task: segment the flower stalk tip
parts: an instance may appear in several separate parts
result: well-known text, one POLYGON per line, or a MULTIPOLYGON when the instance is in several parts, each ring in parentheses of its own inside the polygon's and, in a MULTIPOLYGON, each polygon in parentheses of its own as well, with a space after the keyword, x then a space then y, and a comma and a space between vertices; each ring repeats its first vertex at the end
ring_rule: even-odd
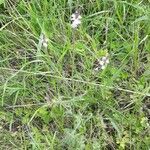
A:
POLYGON ((71 22, 72 20, 71 26, 72 28, 76 28, 81 24, 81 20, 82 18, 79 12, 78 11, 74 11, 76 12, 72 14, 71 17, 71 22))
POLYGON ((96 60, 94 67, 94 69, 95 71, 104 70, 109 63, 109 58, 107 53, 105 57, 104 55, 102 58, 96 60))

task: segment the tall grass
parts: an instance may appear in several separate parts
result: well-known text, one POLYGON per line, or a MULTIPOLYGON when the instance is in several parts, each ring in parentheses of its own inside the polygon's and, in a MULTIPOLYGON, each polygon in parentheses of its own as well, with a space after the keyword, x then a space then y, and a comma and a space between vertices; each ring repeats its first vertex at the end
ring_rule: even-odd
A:
POLYGON ((150 95, 149 91, 150 89, 149 78, 150 74, 149 61, 150 44, 149 40, 150 32, 150 2, 147 0, 142 1, 138 0, 135 1, 131 0, 124 1, 118 0, 85 0, 76 1, 68 0, 42 0, 33 0, 27 1, 23 0, 15 1, 8 0, 0 3, 0 66, 0 139, 1 149, 71 149, 84 149, 88 150, 95 149, 131 149, 148 150, 150 147, 149 103, 150 95), (72 29, 71 24, 70 17, 74 11, 79 8, 81 9, 82 23, 77 29, 72 29), (106 55, 108 52, 110 61, 104 70, 94 71, 94 64, 97 60, 106 55), (43 48, 40 38, 41 33, 48 39, 48 46, 43 48))

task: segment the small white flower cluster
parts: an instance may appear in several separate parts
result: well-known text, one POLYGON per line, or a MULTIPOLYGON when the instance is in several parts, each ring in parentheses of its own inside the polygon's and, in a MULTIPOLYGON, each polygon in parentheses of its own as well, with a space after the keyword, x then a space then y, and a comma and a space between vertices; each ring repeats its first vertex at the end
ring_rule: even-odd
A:
POLYGON ((48 44, 48 39, 43 32, 40 36, 40 41, 41 45, 45 48, 47 48, 48 44))
POLYGON ((104 56, 96 61, 96 63, 94 69, 95 71, 102 70, 100 69, 104 70, 109 62, 109 58, 107 54, 106 56, 104 56))
POLYGON ((73 28, 77 28, 81 23, 81 18, 82 18, 79 12, 77 11, 71 15, 71 20, 72 22, 71 27, 73 28))

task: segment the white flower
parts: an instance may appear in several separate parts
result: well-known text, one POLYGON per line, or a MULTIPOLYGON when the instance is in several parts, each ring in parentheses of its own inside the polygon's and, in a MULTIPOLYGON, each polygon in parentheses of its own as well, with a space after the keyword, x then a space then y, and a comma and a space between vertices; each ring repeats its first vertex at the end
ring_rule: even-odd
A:
POLYGON ((106 56, 104 56, 101 58, 97 60, 96 59, 95 66, 94 70, 97 71, 101 69, 104 70, 109 62, 109 58, 107 53, 106 56))
POLYGON ((100 59, 99 64, 103 66, 105 62, 102 60, 101 61, 100 59))
POLYGON ((43 40, 43 47, 47 48, 48 44, 48 38, 45 37, 43 40))
POLYGON ((48 44, 48 39, 45 35, 45 34, 42 33, 40 36, 40 41, 41 45, 45 48, 47 48, 48 44))
POLYGON ((71 15, 71 21, 73 21, 77 18, 76 17, 75 13, 71 15))
POLYGON ((106 62, 106 64, 109 64, 109 59, 107 59, 106 62))
POLYGON ((73 29, 74 28, 77 28, 80 23, 81 25, 81 21, 77 19, 73 21, 71 25, 73 29))
POLYGON ((71 15, 71 20, 72 22, 71 27, 73 28, 77 28, 81 23, 81 18, 82 18, 79 12, 77 11, 71 15))
POLYGON ((43 44, 43 47, 47 48, 48 45, 45 41, 43 44))
POLYGON ((101 61, 106 61, 107 59, 106 55, 105 57, 104 55, 101 59, 103 60, 101 61))

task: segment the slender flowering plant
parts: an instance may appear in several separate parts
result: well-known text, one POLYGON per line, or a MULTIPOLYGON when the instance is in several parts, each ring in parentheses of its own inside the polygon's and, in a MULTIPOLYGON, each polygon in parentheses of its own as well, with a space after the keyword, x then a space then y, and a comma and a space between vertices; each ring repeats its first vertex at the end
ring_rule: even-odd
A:
MULTIPOLYGON (((96 60, 94 64, 94 71, 104 70, 107 66, 109 63, 109 57, 107 52, 106 55, 96 60)), ((75 29, 81 24, 81 20, 82 18, 78 9, 77 11, 76 9, 75 14, 74 12, 71 16, 71 26, 74 30, 75 29)))

